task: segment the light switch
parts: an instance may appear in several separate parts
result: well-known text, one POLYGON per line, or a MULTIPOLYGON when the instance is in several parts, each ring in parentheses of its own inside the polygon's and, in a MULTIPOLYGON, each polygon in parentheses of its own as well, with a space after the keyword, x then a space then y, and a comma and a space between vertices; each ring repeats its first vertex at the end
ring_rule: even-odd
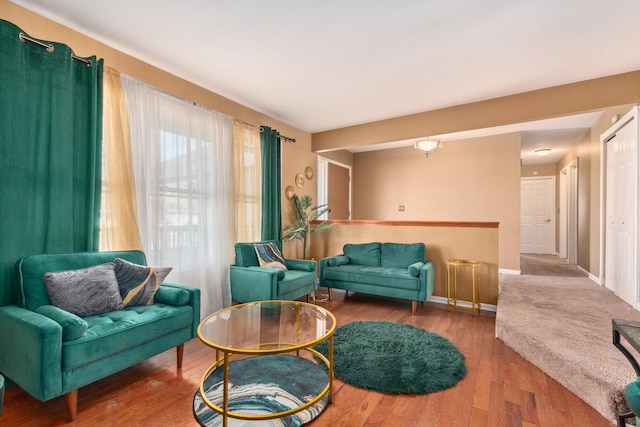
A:
POLYGON ((400 212, 404 212, 405 210, 405 206, 403 205, 399 205, 399 210, 400 212))

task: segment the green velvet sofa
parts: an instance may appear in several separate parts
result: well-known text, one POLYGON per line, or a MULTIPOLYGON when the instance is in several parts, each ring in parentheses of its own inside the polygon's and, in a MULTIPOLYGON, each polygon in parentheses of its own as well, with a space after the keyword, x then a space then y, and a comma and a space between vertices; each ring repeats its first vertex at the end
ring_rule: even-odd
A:
POLYGON ((320 286, 328 288, 330 299, 332 288, 381 296, 412 300, 412 316, 416 313, 417 301, 424 302, 432 295, 434 290, 435 270, 434 264, 426 259, 426 246, 422 243, 405 244, 401 243, 383 243, 374 242, 359 244, 347 244, 343 246, 343 254, 321 259, 320 264, 320 286))
POLYGON ((279 247, 279 242, 271 240, 257 242, 241 242, 235 244, 235 264, 230 266, 230 276, 231 298, 233 302, 240 303, 269 300, 295 300, 308 295, 317 289, 316 261, 296 259, 284 259, 287 271, 274 268, 260 267, 254 244, 274 243, 279 247))
POLYGON ((156 291, 154 304, 128 307, 85 317, 80 317, 51 305, 44 279, 44 273, 80 269, 113 262, 118 258, 146 267, 146 255, 140 251, 121 251, 62 254, 49 254, 28 256, 19 260, 16 264, 20 299, 19 304, 0 307, 0 373, 42 402, 65 394, 69 419, 75 419, 77 412, 77 392, 79 388, 172 348, 177 347, 177 367, 181 368, 184 343, 196 337, 200 318, 200 290, 193 287, 164 283, 156 291))

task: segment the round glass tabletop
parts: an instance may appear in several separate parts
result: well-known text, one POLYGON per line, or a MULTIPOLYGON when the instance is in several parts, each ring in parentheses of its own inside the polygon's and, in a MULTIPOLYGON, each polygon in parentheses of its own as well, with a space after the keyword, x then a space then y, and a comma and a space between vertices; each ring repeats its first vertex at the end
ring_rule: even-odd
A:
POLYGON ((204 343, 215 349, 240 354, 258 354, 281 353, 309 347, 321 342, 333 333, 336 327, 336 320, 333 314, 324 308, 311 304, 298 301, 259 301, 231 306, 210 315, 203 320, 198 329, 198 335, 204 343))

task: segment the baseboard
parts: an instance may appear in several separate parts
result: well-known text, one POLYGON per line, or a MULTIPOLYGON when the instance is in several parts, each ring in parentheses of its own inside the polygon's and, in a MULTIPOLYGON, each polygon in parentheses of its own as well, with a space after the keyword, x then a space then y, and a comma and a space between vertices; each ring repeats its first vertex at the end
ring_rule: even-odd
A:
POLYGON ((499 269, 499 274, 517 275, 521 275, 521 270, 515 270, 503 269, 499 269))
MULTIPOLYGON (((427 301, 438 304, 447 305, 447 297, 435 296, 432 295, 427 301)), ((481 303, 481 311, 497 312, 497 306, 492 304, 481 303)), ((470 309, 471 307, 471 303, 466 301, 458 301, 458 306, 463 307, 470 309)))
POLYGON ((593 281, 598 284, 598 285, 603 286, 603 284, 600 277, 594 275, 594 274, 587 272, 589 271, 584 270, 579 267, 579 268, 587 274, 588 274, 589 279, 593 281))

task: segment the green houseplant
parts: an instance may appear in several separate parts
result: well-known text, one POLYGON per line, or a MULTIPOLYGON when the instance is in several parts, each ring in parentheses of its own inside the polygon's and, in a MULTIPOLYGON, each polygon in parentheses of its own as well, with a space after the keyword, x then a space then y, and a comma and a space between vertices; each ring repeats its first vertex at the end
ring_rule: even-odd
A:
POLYGON ((319 218, 330 209, 327 205, 312 206, 313 202, 311 197, 307 195, 299 197, 293 193, 292 200, 294 204, 293 217, 293 224, 288 228, 283 231, 283 241, 289 241, 295 239, 302 241, 303 253, 303 258, 307 260, 307 250, 309 234, 313 232, 320 232, 333 226, 334 224, 326 220, 314 225, 310 224, 319 218))

